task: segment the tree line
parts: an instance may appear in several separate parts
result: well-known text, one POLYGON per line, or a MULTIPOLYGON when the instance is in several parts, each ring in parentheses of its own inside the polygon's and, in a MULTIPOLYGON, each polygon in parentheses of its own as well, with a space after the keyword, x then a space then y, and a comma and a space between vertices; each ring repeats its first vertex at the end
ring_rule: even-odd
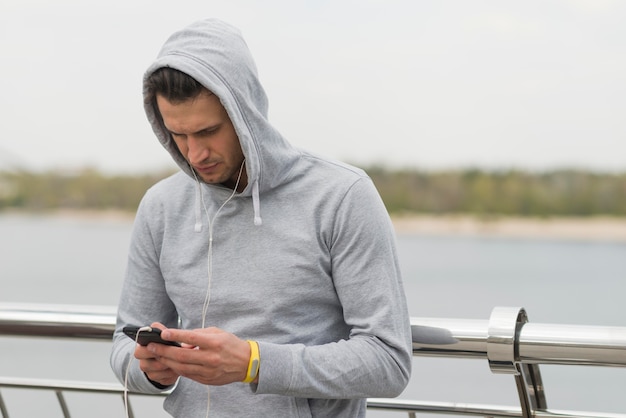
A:
POLYGON ((107 175, 93 169, 86 169, 75 172, 51 171, 38 173, 25 171, 0 173, 0 210, 13 209, 19 209, 29 211, 43 211, 63 209, 82 210, 118 210, 132 212, 136 210, 141 198, 150 186, 171 173, 166 172, 135 175, 107 175))
POLYGON ((530 216, 535 217, 558 216, 592 216, 597 215, 626 216, 626 172, 617 174, 600 173, 578 170, 557 170, 541 172, 534 172, 515 170, 489 171, 474 169, 432 172, 413 170, 391 170, 372 167, 369 171, 389 211, 393 213, 402 212, 444 214, 472 214, 480 216, 530 216))
MULTIPOLYGON (((592 216, 597 215, 626 216, 626 173, 602 173, 580 170, 557 170, 538 172, 515 170, 504 170, 500 171, 473 169, 432 171, 370 167, 365 169, 370 175, 390 213, 451 214, 471 214, 479 216, 521 216, 536 217, 559 216, 592 216)), ((62 209, 87 210, 119 210, 131 212, 135 211, 143 194, 153 184, 172 173, 166 172, 132 175, 107 175, 91 168, 72 173, 53 171, 38 173, 24 171, 14 172, 0 172, 0 210, 15 209, 30 211, 41 211, 62 209)))

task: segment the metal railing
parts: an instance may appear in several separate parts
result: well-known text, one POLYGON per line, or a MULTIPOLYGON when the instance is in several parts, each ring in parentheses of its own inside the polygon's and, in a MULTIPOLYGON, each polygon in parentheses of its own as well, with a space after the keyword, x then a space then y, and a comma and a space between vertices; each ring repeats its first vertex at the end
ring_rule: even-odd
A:
MULTIPOLYGON (((492 373, 511 375, 516 384, 520 405, 511 406, 419 401, 392 399, 368 399, 368 409, 404 412, 413 417, 421 413, 492 417, 572 417, 626 418, 626 414, 554 410, 548 409, 539 368, 539 364, 584 365, 626 367, 626 327, 584 326, 529 323, 524 308, 495 307, 488 320, 428 318, 412 318, 413 354, 418 356, 487 359, 492 373)), ((12 336, 110 340, 114 329, 115 319, 115 307, 103 307, 63 305, 33 305, 0 303, 0 336, 12 336)), ((123 387, 117 384, 0 377, 0 388, 41 389, 55 392, 64 417, 71 417, 63 394, 72 391, 123 394, 123 387)), ((6 418, 10 416, 0 393, 0 413, 6 418)))

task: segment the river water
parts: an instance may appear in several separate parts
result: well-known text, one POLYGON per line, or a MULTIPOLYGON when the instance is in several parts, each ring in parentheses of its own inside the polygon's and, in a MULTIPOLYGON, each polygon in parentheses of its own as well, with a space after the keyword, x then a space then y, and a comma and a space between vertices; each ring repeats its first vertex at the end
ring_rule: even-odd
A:
MULTIPOLYGON (((411 316, 486 319, 494 306, 523 306, 532 322, 545 323, 626 326, 626 243, 577 240, 523 239, 475 236, 398 234, 400 259, 411 316)), ((0 214, 0 302, 18 302, 93 305, 115 305, 121 288, 131 227, 131 220, 112 217, 53 217, 0 214)), ((0 375, 7 376, 114 382, 108 363, 109 344, 104 342, 74 342, 0 337, 0 375)), ((472 360, 415 358, 413 378, 402 398, 463 403, 490 403, 518 405, 512 376, 492 375, 485 360, 472 360)), ((549 408, 626 413, 626 370, 584 366, 541 366, 549 408)), ((52 393, 4 389, 2 394, 12 417, 62 417, 52 393)), ((124 417, 123 404, 118 397, 69 394, 67 398, 74 417, 124 417)), ((166 417, 158 399, 141 397, 134 400, 136 416, 166 417)), ((405 414, 370 412, 371 417, 399 417, 405 414)))

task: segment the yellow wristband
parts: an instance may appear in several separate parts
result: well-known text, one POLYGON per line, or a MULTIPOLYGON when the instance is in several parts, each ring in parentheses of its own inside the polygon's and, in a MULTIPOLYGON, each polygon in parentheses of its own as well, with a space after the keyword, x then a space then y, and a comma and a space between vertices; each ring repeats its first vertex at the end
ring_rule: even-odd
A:
POLYGON ((260 362, 260 359, 258 343, 255 341, 248 340, 249 346, 250 344, 251 353, 245 379, 242 381, 245 383, 250 383, 254 381, 258 374, 260 362))

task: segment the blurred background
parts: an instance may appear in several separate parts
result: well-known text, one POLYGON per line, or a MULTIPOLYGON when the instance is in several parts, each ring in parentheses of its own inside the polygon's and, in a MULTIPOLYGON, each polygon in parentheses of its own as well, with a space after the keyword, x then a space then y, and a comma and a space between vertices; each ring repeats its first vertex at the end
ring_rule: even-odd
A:
POLYGON ((477 1, 450 0, 413 2, 404 0, 326 1, 182 1, 175 4, 165 1, 102 2, 25 0, 0 3, 0 53, 2 64, 0 107, 0 167, 36 170, 89 167, 110 172, 141 172, 170 166, 169 156, 155 143, 142 111, 141 77, 170 33, 204 17, 218 17, 240 28, 252 52, 270 101, 270 118, 292 143, 317 153, 359 164, 431 169, 468 168, 530 169, 577 168, 614 172, 626 170, 626 126, 622 120, 626 110, 625 3, 611 0, 477 1))
MULTIPOLYGON (((155 139, 142 111, 141 75, 171 32, 204 17, 219 17, 240 28, 254 56, 269 99, 271 121, 295 146, 361 166, 372 176, 395 223, 401 265, 411 316, 487 319, 493 306, 525 306, 531 322, 625 326, 626 218, 626 3, 615 0, 534 0, 521 2, 496 0, 226 1, 79 1, 7 0, 0 5, 0 302, 115 305, 121 288, 134 212, 145 190, 177 169, 155 139)), ((0 373, 7 376, 116 381, 108 367, 108 343, 70 343, 0 337, 0 373)), ((517 404, 513 382, 491 374, 486 363, 418 359, 404 398, 465 402, 517 404)), ((625 412, 623 369, 542 367, 549 405, 554 408, 625 412)), ((54 416, 44 400, 32 403, 32 394, 2 391, 12 416, 54 416)), ((78 416, 121 416, 121 405, 81 399, 71 402, 78 416)), ((162 414, 160 401, 145 406, 151 417, 162 414)))
POLYGON ((142 110, 141 77, 170 33, 202 17, 219 17, 240 28, 251 49, 270 100, 270 119, 295 146, 364 167, 371 174, 391 212, 525 216, 624 216, 626 212, 626 122, 626 53, 626 3, 611 0, 541 1, 518 2, 449 0, 412 2, 408 1, 182 1, 175 6, 165 1, 104 2, 26 0, 0 3, 0 54, 3 66, 0 81, 0 207, 34 210, 66 208, 133 210, 146 187, 175 170, 170 158, 153 137, 142 110))

